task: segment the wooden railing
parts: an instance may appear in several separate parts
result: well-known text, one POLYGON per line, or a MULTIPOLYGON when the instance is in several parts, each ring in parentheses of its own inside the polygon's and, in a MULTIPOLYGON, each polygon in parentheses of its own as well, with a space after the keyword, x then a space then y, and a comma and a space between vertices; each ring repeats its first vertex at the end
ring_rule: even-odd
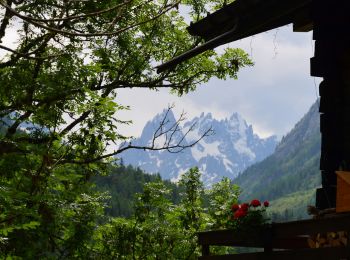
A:
POLYGON ((199 243, 202 247, 202 256, 198 259, 205 260, 223 259, 254 260, 286 260, 293 259, 302 260, 306 259, 337 260, 350 259, 350 244, 349 237, 347 237, 347 245, 345 246, 318 248, 310 248, 308 241, 310 237, 321 233, 345 231, 350 235, 350 214, 338 214, 321 219, 314 219, 297 221, 282 223, 273 223, 266 228, 261 234, 245 234, 243 238, 240 234, 236 234, 230 230, 223 230, 203 232, 198 234, 198 239, 199 243), (263 252, 223 255, 210 255, 210 246, 218 246, 225 246, 259 248, 264 248, 263 252))

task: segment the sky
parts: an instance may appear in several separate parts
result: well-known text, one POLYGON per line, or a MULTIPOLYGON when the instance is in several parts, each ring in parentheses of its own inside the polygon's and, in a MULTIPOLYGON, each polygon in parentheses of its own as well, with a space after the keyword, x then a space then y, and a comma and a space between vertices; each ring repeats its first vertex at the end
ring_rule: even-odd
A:
MULTIPOLYGON (((312 33, 294 33, 290 25, 222 46, 215 50, 219 52, 226 47, 241 48, 247 52, 255 64, 254 66, 241 69, 238 74, 238 79, 219 80, 215 78, 211 79, 208 83, 198 86, 197 90, 181 97, 170 94, 166 88, 158 91, 143 89, 123 89, 119 91, 116 102, 121 105, 130 106, 130 110, 121 112, 116 116, 120 119, 132 120, 134 124, 127 126, 121 126, 119 129, 121 133, 130 136, 139 137, 147 121, 151 120, 155 115, 174 103, 175 116, 179 116, 182 111, 186 112, 189 119, 199 115, 203 112, 212 114, 215 119, 222 119, 236 112, 241 115, 260 137, 267 137, 271 135, 276 135, 280 138, 289 132, 308 110, 318 97, 318 85, 321 79, 311 77, 309 61, 313 54, 313 48, 312 33)), ((12 45, 17 39, 15 32, 5 35, 4 45, 12 45)), ((0 56, 6 53, 0 49, 0 56)))
POLYGON ((189 119, 199 115, 203 112, 212 114, 214 118, 222 119, 236 112, 240 114, 248 123, 252 125, 255 132, 261 137, 267 137, 271 135, 276 135, 280 138, 288 133, 317 99, 319 78, 310 77, 310 59, 313 55, 313 48, 312 33, 293 33, 291 25, 267 32, 219 47, 215 51, 219 51, 225 47, 241 48, 246 51, 254 62, 254 66, 241 69, 238 75, 238 79, 219 80, 215 78, 211 79, 208 83, 198 86, 196 91, 180 97, 171 94, 165 89, 158 91, 127 89, 118 92, 117 102, 123 105, 129 105, 131 110, 122 112, 118 116, 124 119, 132 120, 134 124, 120 129, 122 133, 136 137, 140 135, 146 122, 151 119, 169 105, 174 104, 175 115, 179 116, 182 111, 186 112, 189 119))

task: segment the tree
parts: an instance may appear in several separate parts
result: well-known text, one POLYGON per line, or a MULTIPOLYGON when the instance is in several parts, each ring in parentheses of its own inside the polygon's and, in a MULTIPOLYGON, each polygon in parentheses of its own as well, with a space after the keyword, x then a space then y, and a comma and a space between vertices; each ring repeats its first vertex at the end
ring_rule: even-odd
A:
MULTIPOLYGON (((92 193, 89 182, 91 176, 104 172, 109 159, 127 149, 171 149, 169 142, 162 146, 137 147, 130 142, 111 153, 106 153, 106 147, 115 142, 126 141, 127 137, 118 133, 118 125, 131 122, 119 120, 115 115, 117 111, 128 108, 118 100, 117 91, 123 88, 147 88, 152 89, 169 88, 173 93, 181 95, 194 90, 198 84, 208 81, 213 76, 223 79, 229 76, 235 78, 240 67, 251 64, 245 53, 238 49, 228 49, 221 55, 209 51, 166 72, 156 74, 154 67, 184 51, 200 44, 200 40, 191 37, 185 32, 186 23, 178 11, 179 5, 188 5, 194 20, 198 19, 206 13, 209 5, 215 8, 223 1, 164 0, 152 1, 130 0, 77 1, 73 0, 1 0, 0 40, 4 42, 5 37, 12 33, 19 39, 16 44, 0 44, 0 48, 7 53, 0 60, 0 116, 1 120, 0 149, 1 192, 0 221, 1 250, 6 255, 18 255, 26 258, 45 257, 72 258, 79 254, 93 229, 97 215, 102 212, 102 203, 104 196, 92 193)), ((155 136, 161 134, 171 136, 178 126, 169 129, 163 127, 155 136)), ((174 148, 185 148, 179 142, 174 148)))
MULTIPOLYGON (((203 194, 203 184, 200 180, 200 173, 197 168, 192 168, 181 176, 179 184, 183 189, 181 196, 181 203, 177 205, 168 200, 170 191, 161 181, 145 184, 144 191, 136 196, 135 203, 135 216, 129 219, 117 218, 113 218, 107 223, 98 227, 94 234, 95 238, 93 241, 90 257, 94 259, 197 259, 200 255, 200 248, 197 241, 197 232, 203 231, 213 227, 213 223, 215 224, 214 228, 218 229, 226 227, 230 213, 230 202, 237 202, 238 191, 236 186, 231 184, 226 178, 218 183, 213 188, 208 190, 209 206, 205 208, 202 200, 203 194), (225 201, 226 197, 230 201, 225 201), (215 216, 210 213, 215 212, 215 216)), ((224 254, 232 251, 232 248, 221 248, 211 248, 218 254, 224 254)))
POLYGON ((212 219, 212 223, 211 228, 216 229, 226 226, 228 221, 227 216, 230 216, 230 213, 232 205, 238 202, 238 198, 240 193, 240 188, 236 185, 231 184, 231 180, 226 177, 219 182, 213 185, 211 189, 207 191, 207 195, 209 199, 210 206, 208 208, 208 212, 212 219))

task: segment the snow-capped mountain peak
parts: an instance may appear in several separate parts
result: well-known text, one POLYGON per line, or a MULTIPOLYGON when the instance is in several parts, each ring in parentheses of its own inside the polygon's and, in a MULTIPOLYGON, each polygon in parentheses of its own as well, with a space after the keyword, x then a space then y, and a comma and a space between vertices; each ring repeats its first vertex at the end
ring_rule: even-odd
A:
MULTIPOLYGON (((201 138, 204 133, 209 129, 213 130, 214 134, 206 137, 192 147, 184 150, 180 153, 172 153, 157 151, 153 151, 147 152, 138 150, 128 151, 122 155, 124 162, 141 168, 147 172, 154 173, 159 172, 164 179, 178 180, 180 175, 191 167, 198 166, 202 172, 203 180, 208 186, 226 176, 232 179, 249 166, 254 163, 262 160, 273 152, 277 143, 277 138, 274 136, 263 139, 253 132, 253 127, 246 122, 240 114, 234 113, 228 118, 221 120, 215 119, 211 113, 202 113, 201 115, 185 122, 180 130, 173 137, 175 142, 179 140, 183 140, 184 144, 189 144, 201 138)), ((171 110, 164 110, 145 125, 141 136, 132 143, 140 145, 150 144, 155 133, 163 122, 163 128, 171 127, 177 121, 171 110), (163 120, 166 114, 167 119, 163 120)), ((157 141, 157 145, 161 145, 169 139, 164 136, 157 141)))

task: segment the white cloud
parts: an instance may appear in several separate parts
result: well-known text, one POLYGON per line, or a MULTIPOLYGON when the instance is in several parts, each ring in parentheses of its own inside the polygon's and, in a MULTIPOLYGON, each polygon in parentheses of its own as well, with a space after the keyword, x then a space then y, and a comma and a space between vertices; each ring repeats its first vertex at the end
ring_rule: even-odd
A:
MULTIPOLYGON (((170 104, 176 104, 175 113, 179 115, 184 110, 189 118, 196 116, 203 112, 211 112, 213 116, 219 119, 230 116, 233 112, 237 112, 245 118, 249 124, 253 124, 254 130, 262 136, 276 134, 280 136, 286 134, 305 113, 311 105, 316 100, 319 80, 315 80, 310 76, 309 67, 309 58, 313 56, 311 33, 293 33, 290 25, 282 28, 258 35, 217 48, 220 52, 226 46, 241 48, 251 55, 256 65, 249 68, 245 68, 240 71, 238 80, 221 81, 213 78, 209 83, 198 87, 196 91, 180 98, 168 93, 168 90, 162 90, 157 92, 144 89, 139 90, 133 89, 120 90, 117 101, 124 105, 130 105, 132 110, 119 113, 121 119, 133 120, 133 125, 120 127, 123 134, 139 136, 145 123, 170 104)), ((20 25, 15 22, 7 31, 6 36, 3 40, 3 44, 14 48, 18 40, 17 30, 20 25)), ((0 58, 8 52, 0 49, 0 58)))
MULTIPOLYGON (((247 53, 252 54, 255 65, 249 68, 245 68, 240 71, 238 80, 231 79, 226 81, 214 79, 202 86, 198 86, 196 91, 180 98, 176 96, 169 94, 167 90, 156 91, 142 90, 120 90, 118 98, 122 104, 131 106, 131 111, 120 113, 124 119, 133 119, 134 125, 122 128, 123 133, 139 136, 145 123, 169 104, 176 104, 175 111, 178 116, 182 110, 187 112, 189 118, 196 116, 203 112, 210 112, 219 119, 229 116, 234 112, 238 112, 253 126, 255 131, 264 137, 273 134, 281 136, 287 133, 302 116, 306 113, 308 109, 316 100, 316 93, 319 88, 315 86, 314 79, 310 76, 309 65, 309 60, 313 55, 311 33, 293 33, 291 27, 289 26, 239 41, 229 44, 230 47, 243 48, 247 53)), ((222 49, 226 45, 217 49, 222 49)))

